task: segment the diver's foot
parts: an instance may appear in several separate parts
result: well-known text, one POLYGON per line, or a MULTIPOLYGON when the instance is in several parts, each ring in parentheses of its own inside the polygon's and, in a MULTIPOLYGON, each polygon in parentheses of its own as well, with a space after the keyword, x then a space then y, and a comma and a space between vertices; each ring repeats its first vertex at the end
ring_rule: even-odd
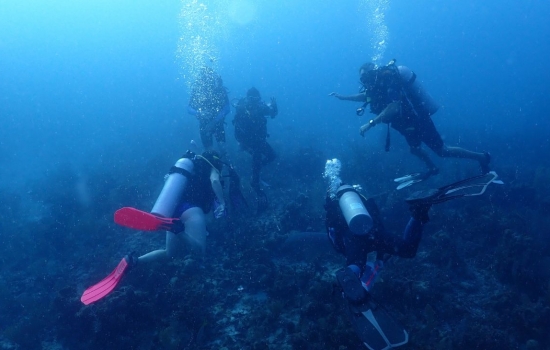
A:
POLYGON ((486 174, 491 170, 489 166, 489 165, 491 161, 491 156, 489 152, 483 152, 484 156, 484 159, 480 161, 480 166, 482 174, 486 174))
POLYGON ((139 260, 135 252, 131 252, 125 256, 124 257, 128 265, 128 269, 132 269, 133 268, 137 265, 139 260))
POLYGON ((361 282, 364 289, 368 292, 370 292, 373 286, 378 278, 378 274, 383 268, 383 261, 379 260, 374 263, 370 262, 366 263, 365 271, 361 277, 361 282))
POLYGON ((369 296, 368 292, 363 288, 361 281, 350 267, 347 267, 336 272, 337 281, 342 289, 344 297, 350 302, 354 304, 358 304, 367 301, 369 296))

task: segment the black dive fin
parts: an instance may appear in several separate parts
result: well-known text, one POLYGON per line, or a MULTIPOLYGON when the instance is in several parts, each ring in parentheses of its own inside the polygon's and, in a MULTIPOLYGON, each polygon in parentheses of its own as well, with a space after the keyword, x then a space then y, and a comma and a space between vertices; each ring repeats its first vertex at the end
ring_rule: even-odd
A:
POLYGON ((371 350, 385 350, 404 345, 408 342, 408 332, 402 327, 382 308, 371 302, 369 307, 361 308, 350 306, 351 319, 356 332, 360 339, 367 348, 371 350))
POLYGON ((497 180, 498 176, 493 170, 488 173, 469 178, 444 186, 438 189, 433 189, 415 192, 410 197, 406 199, 406 202, 410 204, 422 204, 431 205, 440 203, 457 198, 482 195, 491 183, 502 184, 504 182, 497 180))
POLYGON ((387 312, 371 299, 369 294, 363 287, 360 280, 350 268, 344 268, 337 271, 336 275, 338 283, 342 289, 344 298, 348 301, 348 314, 355 330, 362 343, 369 349, 374 350, 385 350, 406 344, 408 341, 408 334, 387 312))

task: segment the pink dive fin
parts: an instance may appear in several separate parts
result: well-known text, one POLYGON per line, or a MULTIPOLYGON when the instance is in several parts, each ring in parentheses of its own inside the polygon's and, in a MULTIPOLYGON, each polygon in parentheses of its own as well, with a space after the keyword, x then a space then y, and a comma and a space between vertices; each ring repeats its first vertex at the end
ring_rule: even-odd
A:
POLYGON ((101 299, 110 293, 117 285, 126 271, 128 266, 128 262, 123 258, 115 269, 108 276, 98 283, 92 286, 85 290, 81 298, 82 303, 88 305, 96 301, 101 299))
POLYGON ((123 207, 115 212, 114 217, 114 222, 122 226, 138 230, 146 231, 165 230, 171 230, 175 224, 179 222, 179 219, 173 218, 164 218, 130 207, 123 207))

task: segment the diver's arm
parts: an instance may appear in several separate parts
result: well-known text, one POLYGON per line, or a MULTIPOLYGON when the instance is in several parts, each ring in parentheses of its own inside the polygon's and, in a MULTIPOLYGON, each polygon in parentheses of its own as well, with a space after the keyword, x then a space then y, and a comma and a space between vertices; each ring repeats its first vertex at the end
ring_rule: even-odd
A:
POLYGON ((216 197, 216 198, 220 205, 225 205, 225 200, 223 194, 223 190, 220 179, 220 175, 218 171, 216 169, 212 168, 210 176, 210 178, 212 189, 216 197))
POLYGON ((401 106, 400 102, 396 101, 389 104, 377 117, 373 119, 374 123, 375 124, 384 123, 388 123, 392 122, 394 118, 400 114, 401 110, 401 106))
POLYGON ((335 92, 331 92, 329 95, 329 96, 333 96, 339 99, 340 100, 352 101, 361 102, 365 102, 367 98, 366 97, 366 93, 360 93, 353 95, 342 95, 335 92))
POLYGON ((399 101, 392 102, 377 116, 369 121, 368 123, 361 126, 360 131, 361 136, 364 136, 364 133, 376 125, 380 123, 389 123, 393 121, 393 119, 401 113, 401 105, 399 101))

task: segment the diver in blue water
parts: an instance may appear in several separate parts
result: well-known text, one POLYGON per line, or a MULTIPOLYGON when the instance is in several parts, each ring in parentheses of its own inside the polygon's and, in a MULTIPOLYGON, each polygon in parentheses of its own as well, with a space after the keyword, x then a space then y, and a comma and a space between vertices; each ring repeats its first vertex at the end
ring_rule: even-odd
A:
POLYGON ((405 66, 397 66, 394 59, 388 65, 379 67, 371 63, 362 64, 359 71, 362 87, 360 93, 353 95, 341 95, 334 92, 330 94, 341 100, 363 102, 363 106, 356 110, 359 116, 363 115, 366 107, 370 104, 370 112, 377 115, 359 129, 362 136, 369 130, 380 123, 388 124, 388 130, 386 140, 386 151, 389 151, 390 143, 390 126, 396 130, 404 136, 410 148, 410 152, 424 162, 427 167, 427 172, 417 175, 422 179, 437 174, 439 170, 430 158, 427 152, 421 148, 422 142, 426 145, 440 157, 466 158, 475 160, 479 162, 482 174, 489 172, 490 154, 486 152, 480 153, 471 151, 458 147, 451 147, 445 145, 430 116, 437 112, 439 106, 420 84, 415 73, 405 66))
POLYGON ((267 131, 267 117, 275 118, 278 113, 278 107, 275 98, 272 98, 269 104, 262 101, 260 93, 254 86, 247 91, 247 96, 239 100, 235 107, 236 111, 233 123, 235 127, 235 137, 242 149, 246 151, 252 155, 252 170, 251 185, 258 195, 258 209, 261 211, 267 204, 267 199, 263 191, 260 186, 260 172, 262 167, 273 161, 277 157, 274 151, 267 141, 269 135, 267 131))
POLYGON ((346 266, 336 273, 337 280, 348 303, 351 320, 359 337, 369 349, 386 349, 405 344, 408 340, 407 332, 370 298, 370 292, 387 259, 392 256, 407 258, 414 258, 421 241, 424 226, 429 222, 429 211, 432 205, 458 198, 483 194, 490 183, 502 183, 496 179, 498 174, 492 172, 467 179, 433 190, 418 191, 407 199, 411 216, 401 236, 393 235, 384 229, 379 210, 373 199, 368 199, 359 192, 359 186, 344 185, 339 176, 341 164, 337 158, 326 162, 324 177, 330 182, 325 204, 326 215, 325 224, 329 240, 337 252, 346 256, 346 266), (376 252, 376 261, 367 261, 370 252, 376 252))
POLYGON ((123 226, 144 231, 166 230, 166 243, 165 248, 155 250, 138 257, 132 253, 124 257, 112 273, 98 283, 88 288, 82 295, 81 300, 86 305, 106 297, 118 284, 126 272, 137 264, 142 264, 154 261, 167 260, 177 255, 181 242, 185 240, 193 248, 203 251, 207 235, 206 216, 213 208, 216 219, 226 215, 226 204, 222 186, 221 171, 224 164, 229 168, 229 196, 233 207, 238 205, 240 201, 244 200, 240 191, 240 184, 238 176, 230 165, 222 161, 219 154, 211 149, 200 154, 195 154, 189 151, 176 162, 167 175, 163 188, 150 213, 130 207, 121 208, 115 214, 115 222, 123 226))
POLYGON ((203 67, 198 77, 193 86, 188 107, 188 113, 195 116, 199 120, 200 135, 203 146, 207 151, 213 148, 213 136, 216 140, 222 157, 226 156, 225 143, 225 117, 230 111, 230 105, 227 91, 220 76, 213 70, 207 67, 203 67))

